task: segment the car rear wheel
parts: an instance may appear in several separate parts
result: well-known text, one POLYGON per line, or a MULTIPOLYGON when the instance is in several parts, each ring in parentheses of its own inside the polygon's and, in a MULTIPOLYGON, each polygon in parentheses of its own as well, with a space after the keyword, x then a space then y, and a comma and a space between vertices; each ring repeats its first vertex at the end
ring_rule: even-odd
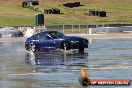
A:
POLYGON ((37 51, 36 46, 34 43, 30 43, 28 46, 28 50, 33 52, 37 51))
POLYGON ((65 50, 70 50, 70 44, 67 42, 63 42, 62 45, 62 49, 65 50))

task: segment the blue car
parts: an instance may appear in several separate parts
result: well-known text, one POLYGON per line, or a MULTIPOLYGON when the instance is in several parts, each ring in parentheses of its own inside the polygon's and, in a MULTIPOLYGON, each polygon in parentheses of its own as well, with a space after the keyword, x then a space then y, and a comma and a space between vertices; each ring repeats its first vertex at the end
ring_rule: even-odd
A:
POLYGON ((28 38, 27 39, 25 43, 25 46, 26 50, 35 52, 36 51, 40 51, 45 50, 45 51, 49 50, 60 49, 67 50, 74 49, 78 49, 80 51, 84 51, 84 48, 88 48, 88 43, 90 42, 86 39, 81 37, 69 36, 67 36, 60 32, 56 31, 44 31, 46 32, 41 32, 34 35, 28 38))

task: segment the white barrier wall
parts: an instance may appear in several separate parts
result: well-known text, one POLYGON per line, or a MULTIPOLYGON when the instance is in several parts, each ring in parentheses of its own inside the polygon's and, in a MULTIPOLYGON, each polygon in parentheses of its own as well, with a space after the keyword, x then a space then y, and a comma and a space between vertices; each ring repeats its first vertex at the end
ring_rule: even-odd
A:
POLYGON ((120 27, 123 32, 126 31, 131 31, 132 33, 132 26, 123 26, 121 27, 120 27))
POLYGON ((131 31, 132 33, 132 26, 123 26, 121 27, 103 27, 93 28, 89 28, 89 34, 92 34, 104 32, 130 32, 131 31))

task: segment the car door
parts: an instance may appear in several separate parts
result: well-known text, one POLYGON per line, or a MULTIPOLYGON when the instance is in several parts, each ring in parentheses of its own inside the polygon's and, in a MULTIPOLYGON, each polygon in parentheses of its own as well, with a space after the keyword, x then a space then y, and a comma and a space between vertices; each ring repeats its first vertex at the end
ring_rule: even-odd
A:
POLYGON ((41 46, 41 48, 54 48, 54 39, 53 39, 49 37, 48 37, 46 33, 40 33, 39 36, 39 42, 41 46))

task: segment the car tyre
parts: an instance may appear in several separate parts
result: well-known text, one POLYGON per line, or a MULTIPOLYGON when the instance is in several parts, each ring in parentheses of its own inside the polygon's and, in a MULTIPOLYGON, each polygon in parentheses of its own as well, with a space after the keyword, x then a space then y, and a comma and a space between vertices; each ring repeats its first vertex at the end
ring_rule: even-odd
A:
POLYGON ((79 45, 79 49, 78 47, 79 52, 84 52, 84 46, 83 42, 80 42, 79 45))
POLYGON ((62 45, 62 49, 65 50, 70 50, 70 44, 67 42, 63 42, 62 45))

